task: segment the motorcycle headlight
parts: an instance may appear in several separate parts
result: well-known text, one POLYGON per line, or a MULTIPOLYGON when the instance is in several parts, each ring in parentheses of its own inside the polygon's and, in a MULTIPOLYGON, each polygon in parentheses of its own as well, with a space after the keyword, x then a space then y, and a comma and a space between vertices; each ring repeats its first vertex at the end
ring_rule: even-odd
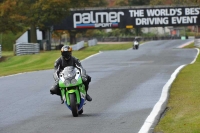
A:
POLYGON ((69 80, 65 80, 65 82, 64 82, 67 87, 70 83, 70 81, 69 80))
POLYGON ((76 79, 72 79, 71 82, 72 84, 76 84, 77 80, 76 79))

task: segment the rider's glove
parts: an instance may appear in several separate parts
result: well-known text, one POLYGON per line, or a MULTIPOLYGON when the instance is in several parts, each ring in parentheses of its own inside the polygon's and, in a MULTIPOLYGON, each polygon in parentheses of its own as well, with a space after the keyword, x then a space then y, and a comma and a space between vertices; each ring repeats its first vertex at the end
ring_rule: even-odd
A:
POLYGON ((54 72, 53 77, 55 81, 58 81, 59 79, 58 73, 56 72, 54 72))
POLYGON ((82 79, 85 83, 87 80, 87 76, 86 75, 82 75, 82 79))

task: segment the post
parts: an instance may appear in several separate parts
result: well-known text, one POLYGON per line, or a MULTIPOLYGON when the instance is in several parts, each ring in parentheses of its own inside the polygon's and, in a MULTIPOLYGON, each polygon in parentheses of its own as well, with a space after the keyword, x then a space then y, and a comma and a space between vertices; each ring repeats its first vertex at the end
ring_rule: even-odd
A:
POLYGON ((184 25, 184 35, 186 38, 186 27, 184 25))
POLYGON ((0 43, 2 46, 2 36, 3 34, 1 32, 1 39, 0 43))

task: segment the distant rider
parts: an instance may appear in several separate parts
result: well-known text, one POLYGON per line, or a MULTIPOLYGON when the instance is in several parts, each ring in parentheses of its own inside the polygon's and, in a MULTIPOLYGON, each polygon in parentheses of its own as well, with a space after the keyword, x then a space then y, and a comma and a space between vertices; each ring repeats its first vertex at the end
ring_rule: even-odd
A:
POLYGON ((133 43, 135 43, 133 45, 133 49, 138 49, 139 47, 139 43, 137 39, 135 39, 133 43))
MULTIPOLYGON (((60 57, 55 61, 54 68, 54 75, 55 83, 50 90, 50 92, 53 96, 53 94, 57 94, 57 95, 61 96, 61 93, 59 86, 59 74, 65 67, 69 66, 73 66, 77 68, 81 71, 81 75, 83 80, 83 84, 85 85, 86 93, 86 100, 88 101, 92 101, 92 99, 88 94, 87 92, 89 87, 89 82, 91 81, 91 77, 90 76, 86 74, 86 70, 82 67, 81 62, 76 58, 72 56, 72 48, 70 46, 66 45, 61 48, 61 57, 60 57)), ((61 103, 65 103, 64 102, 61 97, 61 103)))

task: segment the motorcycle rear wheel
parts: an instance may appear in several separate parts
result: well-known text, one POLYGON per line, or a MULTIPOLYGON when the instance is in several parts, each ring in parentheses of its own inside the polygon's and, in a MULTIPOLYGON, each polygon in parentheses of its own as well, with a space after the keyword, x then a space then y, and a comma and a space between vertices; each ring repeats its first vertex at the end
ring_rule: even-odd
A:
POLYGON ((78 116, 78 105, 76 103, 76 98, 75 94, 69 94, 70 98, 70 105, 72 113, 73 116, 76 117, 78 116))

